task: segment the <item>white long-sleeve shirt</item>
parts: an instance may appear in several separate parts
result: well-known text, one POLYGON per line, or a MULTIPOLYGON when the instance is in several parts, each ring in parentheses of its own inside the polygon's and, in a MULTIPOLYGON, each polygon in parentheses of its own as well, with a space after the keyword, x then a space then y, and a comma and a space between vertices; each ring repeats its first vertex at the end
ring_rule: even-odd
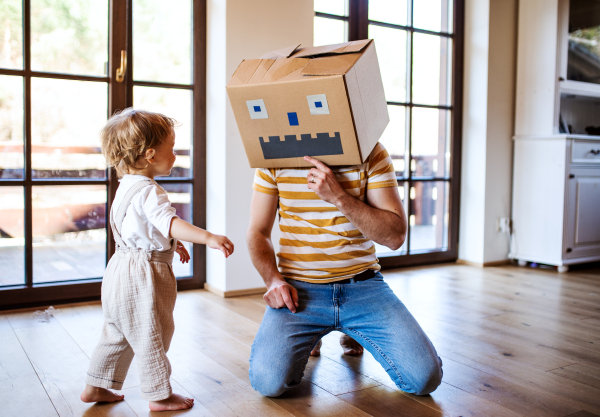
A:
MULTIPOLYGON (((134 196, 126 212, 121 229, 121 236, 127 247, 163 251, 171 248, 170 227, 172 219, 177 216, 175 208, 172 207, 165 190, 155 182, 153 184, 145 187, 134 196)), ((112 209, 115 213, 129 189, 137 182, 149 178, 141 175, 125 175, 121 180, 114 199, 112 209)))

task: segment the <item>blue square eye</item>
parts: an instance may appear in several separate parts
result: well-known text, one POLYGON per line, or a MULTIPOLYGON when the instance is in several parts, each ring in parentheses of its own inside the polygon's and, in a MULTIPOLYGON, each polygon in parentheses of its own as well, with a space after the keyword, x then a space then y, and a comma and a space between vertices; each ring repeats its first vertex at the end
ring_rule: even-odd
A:
POLYGON ((287 113, 289 121, 290 126, 298 126, 299 124, 297 114, 296 112, 290 112, 292 113, 287 113))
POLYGON ((318 108, 322 108, 323 106, 321 101, 316 101, 315 103, 315 107, 318 108))
POLYGON ((260 112, 261 110, 260 106, 254 106, 254 111, 256 112, 260 112))

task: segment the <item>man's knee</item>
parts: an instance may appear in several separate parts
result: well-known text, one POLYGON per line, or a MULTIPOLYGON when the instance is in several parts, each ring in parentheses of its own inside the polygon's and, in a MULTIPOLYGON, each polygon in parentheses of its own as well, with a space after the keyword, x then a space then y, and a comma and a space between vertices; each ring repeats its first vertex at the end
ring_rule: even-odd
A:
POLYGON ((431 393, 436 390, 441 383, 443 374, 442 368, 442 364, 440 359, 439 359, 422 371, 420 374, 416 376, 413 386, 413 393, 416 395, 426 395, 431 393))
POLYGON ((250 380, 252 387, 262 395, 268 397, 276 397, 282 394, 288 389, 283 378, 271 369, 268 367, 262 367, 258 369, 251 367, 249 373, 250 380))

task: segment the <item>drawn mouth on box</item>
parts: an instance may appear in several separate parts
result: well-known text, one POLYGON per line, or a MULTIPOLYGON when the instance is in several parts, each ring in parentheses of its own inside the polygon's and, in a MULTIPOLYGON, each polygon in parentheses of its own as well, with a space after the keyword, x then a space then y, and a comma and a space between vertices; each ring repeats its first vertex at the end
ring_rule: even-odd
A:
POLYGON ((296 135, 285 135, 283 141, 277 136, 269 136, 266 142, 263 137, 259 137, 264 159, 272 159, 302 157, 306 155, 311 156, 338 155, 343 154, 343 150, 339 131, 335 132, 333 137, 327 133, 317 133, 315 138, 310 134, 301 134, 299 141, 296 135))

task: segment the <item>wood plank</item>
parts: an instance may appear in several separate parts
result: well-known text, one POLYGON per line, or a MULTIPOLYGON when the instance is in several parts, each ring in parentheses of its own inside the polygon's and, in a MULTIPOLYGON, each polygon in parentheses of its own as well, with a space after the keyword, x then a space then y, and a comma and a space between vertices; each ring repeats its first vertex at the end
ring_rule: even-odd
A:
POLYGON ((565 402, 553 395, 524 385, 512 383, 503 379, 464 365, 447 358, 443 358, 444 382, 479 397, 498 404, 519 414, 530 417, 541 417, 562 416, 575 412, 578 408, 565 402))
POLYGON ((575 364, 568 366, 548 371, 549 372, 569 380, 579 382, 595 389, 600 390, 600 373, 597 368, 594 368, 580 364, 575 364))
POLYGON ((383 385, 355 392, 347 393, 338 397, 351 404, 372 416, 379 417, 440 417, 444 415, 443 410, 431 408, 417 401, 411 396, 405 394, 399 391, 383 385))
POLYGON ((556 396, 565 403, 571 403, 574 408, 587 409, 593 412, 600 412, 600 391, 577 382, 567 380, 559 376, 517 363, 510 361, 494 360, 476 348, 462 344, 458 345, 451 339, 443 340, 437 336, 434 341, 442 358, 449 358, 460 363, 506 380, 510 382, 550 393, 556 396))
POLYGON ((304 380, 298 387, 285 393, 281 396, 273 399, 274 402, 279 405, 293 415, 299 417, 318 417, 322 416, 341 417, 366 417, 373 414, 364 411, 349 403, 348 403, 306 380, 304 380))
POLYGON ((596 414, 591 413, 584 410, 581 411, 565 417, 600 417, 596 414))
MULTIPOLYGON (((168 417, 180 416, 193 417, 216 417, 208 410, 197 400, 194 403, 194 405, 191 409, 178 411, 167 411, 158 413, 150 411, 148 402, 141 397, 141 392, 138 386, 122 390, 122 392, 125 396, 125 400, 130 407, 134 410, 138 417, 149 417, 158 415, 168 417)), ((173 392, 192 398, 193 396, 186 391, 182 386, 172 379, 171 382, 173 392)))
POLYGON ((208 291, 198 291, 198 296, 211 301, 236 313, 259 324, 261 323, 265 310, 266 306, 262 306, 252 301, 245 297, 225 298, 220 297, 208 291))
POLYGON ((444 416, 463 416, 502 417, 516 417, 521 415, 490 401, 485 400, 443 382, 436 391, 427 396, 420 397, 416 396, 410 396, 417 401, 443 413, 444 416))
POLYGON ((89 362, 89 359, 53 317, 46 323, 39 322, 28 311, 27 315, 22 314, 6 316, 13 325, 13 318, 16 325, 15 333, 24 349, 54 406, 60 416, 112 416, 135 416, 133 410, 124 402, 108 404, 95 404, 83 403, 79 397, 85 386, 85 377, 89 362))
POLYGON ((0 409, 3 417, 23 417, 25 409, 30 415, 41 416, 59 416, 27 356, 8 321, 4 315, 0 315, 0 409))

